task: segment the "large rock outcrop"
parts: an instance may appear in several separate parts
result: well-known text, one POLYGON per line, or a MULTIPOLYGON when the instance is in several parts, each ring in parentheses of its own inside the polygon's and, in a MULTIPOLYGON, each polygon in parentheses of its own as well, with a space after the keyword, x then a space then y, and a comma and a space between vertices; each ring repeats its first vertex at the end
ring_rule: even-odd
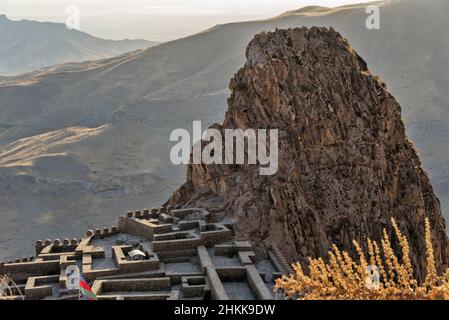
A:
POLYGON ((365 62, 339 33, 331 29, 312 27, 283 30, 257 35, 247 47, 247 62, 235 75, 230 84, 232 93, 228 101, 228 108, 223 125, 214 125, 221 130, 228 128, 279 129, 279 171, 273 176, 260 176, 257 165, 189 165, 186 183, 168 200, 170 204, 205 207, 213 213, 216 219, 233 218, 236 222, 236 231, 239 237, 253 240, 262 248, 274 240, 290 261, 301 260, 307 256, 325 256, 332 242, 351 251, 353 238, 363 243, 366 236, 379 240, 384 227, 392 234, 390 218, 394 217, 411 243, 411 255, 419 277, 425 272, 424 216, 430 218, 436 262, 440 269, 447 265, 449 257, 449 245, 439 201, 435 195, 413 145, 406 136, 400 106, 386 88, 384 83, 370 73, 365 62))

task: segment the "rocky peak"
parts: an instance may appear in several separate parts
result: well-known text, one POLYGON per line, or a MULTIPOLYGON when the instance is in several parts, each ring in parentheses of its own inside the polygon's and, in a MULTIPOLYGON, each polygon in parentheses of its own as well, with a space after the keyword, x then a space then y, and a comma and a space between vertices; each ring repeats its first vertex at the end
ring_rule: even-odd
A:
POLYGON ((449 245, 439 201, 435 195, 426 173, 422 168, 416 150, 406 136, 399 105, 380 80, 370 73, 364 60, 351 48, 346 39, 332 29, 312 27, 291 29, 259 34, 249 44, 246 53, 247 61, 230 82, 232 93, 228 101, 228 109, 223 124, 215 127, 221 130, 228 128, 279 129, 279 170, 274 176, 259 176, 256 165, 189 165, 186 182, 169 200, 170 204, 205 207, 214 214, 215 219, 231 218, 236 220, 236 232, 240 238, 253 240, 261 250, 275 242, 291 261, 300 260, 307 256, 325 256, 332 242, 352 252, 352 238, 364 243, 366 236, 380 240, 382 229, 386 228, 392 237, 390 218, 394 217, 411 243, 411 255, 419 277, 425 270, 424 218, 428 215, 432 228, 436 262, 440 269, 449 262, 449 245))

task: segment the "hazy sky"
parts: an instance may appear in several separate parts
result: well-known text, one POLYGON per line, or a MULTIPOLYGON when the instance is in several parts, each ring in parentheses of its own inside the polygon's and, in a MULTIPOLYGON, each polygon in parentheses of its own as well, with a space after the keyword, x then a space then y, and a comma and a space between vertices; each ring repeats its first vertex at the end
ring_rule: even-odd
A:
POLYGON ((195 33, 221 23, 269 18, 289 10, 297 9, 310 5, 320 5, 330 7, 353 3, 369 2, 369 0, 94 0, 0 0, 0 13, 6 14, 9 18, 14 20, 25 19, 42 21, 65 22, 67 17, 66 8, 70 5, 77 5, 80 10, 80 22, 81 30, 100 37, 113 39, 132 38, 140 38, 158 41, 167 41, 195 33))

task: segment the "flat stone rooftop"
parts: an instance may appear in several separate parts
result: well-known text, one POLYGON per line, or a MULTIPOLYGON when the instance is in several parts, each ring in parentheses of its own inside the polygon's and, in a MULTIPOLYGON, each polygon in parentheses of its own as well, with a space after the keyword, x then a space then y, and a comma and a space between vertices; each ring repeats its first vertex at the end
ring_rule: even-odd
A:
POLYGON ((36 256, 23 258, 0 263, 0 274, 8 275, 17 288, 8 295, 8 299, 53 299, 57 300, 78 299, 78 291, 67 289, 67 283, 72 280, 65 270, 70 266, 78 266, 80 272, 89 283, 98 299, 117 300, 213 299, 220 300, 232 299, 243 300, 261 299, 265 300, 276 299, 273 290, 275 278, 289 271, 281 252, 274 246, 264 255, 257 257, 250 242, 236 240, 233 231, 232 222, 213 223, 209 222, 209 213, 201 208, 163 208, 131 212, 118 218, 117 225, 107 228, 88 230, 85 237, 81 239, 36 240, 36 256), (136 249, 145 254, 134 261, 129 252, 136 249))

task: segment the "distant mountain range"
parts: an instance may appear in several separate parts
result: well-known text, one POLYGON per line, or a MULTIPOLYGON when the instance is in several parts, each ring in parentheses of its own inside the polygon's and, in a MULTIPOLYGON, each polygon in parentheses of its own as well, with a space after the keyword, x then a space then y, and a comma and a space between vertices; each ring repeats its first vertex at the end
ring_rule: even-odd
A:
POLYGON ((78 236, 84 229, 112 224, 118 212, 160 205, 185 181, 185 168, 173 166, 168 159, 172 144, 169 140, 170 131, 176 128, 191 128, 193 120, 202 120, 204 127, 224 119, 229 80, 244 63, 246 46, 255 35, 265 30, 303 26, 332 26, 343 35, 366 61, 371 72, 387 82, 389 89, 401 105, 408 136, 415 142, 447 218, 449 206, 449 92, 449 22, 445 14, 449 11, 449 0, 394 0, 381 3, 381 30, 366 30, 366 4, 331 9, 314 7, 290 12, 269 20, 223 24, 195 35, 142 50, 106 59, 53 66, 18 76, 0 79, 0 257, 21 255, 36 238, 78 236), (16 245, 19 233, 22 237, 23 247, 16 245))
MULTIPOLYGON (((247 61, 230 82, 231 93, 224 121, 212 127, 223 135, 226 130, 261 128, 278 129, 278 166, 274 175, 260 175, 261 165, 248 165, 189 164, 187 172, 187 182, 174 193, 166 205, 199 208, 204 208, 210 212, 212 221, 233 220, 237 238, 251 240, 261 253, 274 242, 290 263, 306 261, 308 256, 325 257, 334 242, 346 252, 354 252, 353 239, 362 244, 368 238, 378 240, 392 216, 404 231, 404 238, 413 240, 409 255, 418 278, 424 280, 426 273, 426 244, 422 236, 426 217, 431 221, 432 239, 438 271, 443 272, 449 260, 449 241, 439 203, 414 147, 405 133, 405 127, 401 119, 401 108, 389 91, 385 90, 385 83, 369 72, 365 60, 359 56, 347 40, 332 28, 304 27, 257 34, 247 48, 247 61)), ((224 139, 221 147, 214 147, 214 153, 226 154, 224 139)), ((201 153, 212 153, 205 142, 201 153)))
POLYGON ((127 52, 150 47, 155 45, 155 42, 143 40, 121 40, 117 41, 101 39, 80 31, 67 29, 65 24, 33 21, 24 20, 18 21, 9 20, 6 15, 0 15, 0 75, 9 75, 27 72, 47 66, 69 62, 75 62, 100 59, 111 57, 127 52))

